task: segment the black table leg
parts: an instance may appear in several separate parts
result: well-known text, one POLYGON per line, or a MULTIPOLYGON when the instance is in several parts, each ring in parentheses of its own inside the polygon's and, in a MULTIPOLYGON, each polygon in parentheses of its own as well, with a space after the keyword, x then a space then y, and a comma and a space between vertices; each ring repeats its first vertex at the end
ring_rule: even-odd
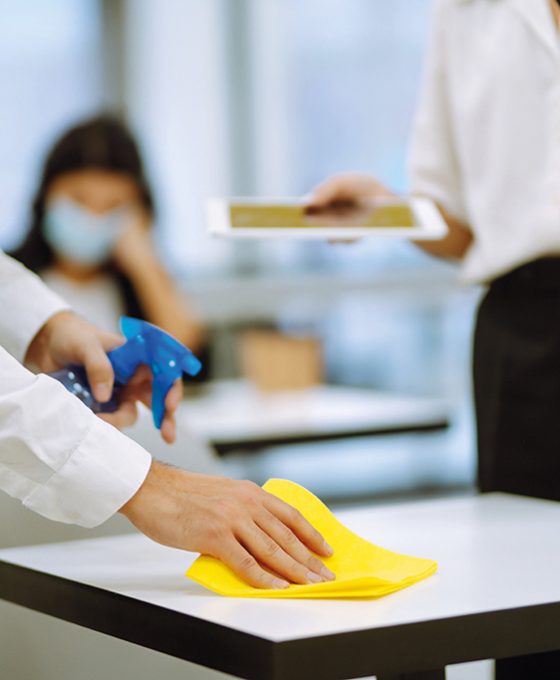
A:
POLYGON ((439 669, 439 670, 416 672, 386 675, 376 675, 377 680, 445 680, 445 669, 439 669))

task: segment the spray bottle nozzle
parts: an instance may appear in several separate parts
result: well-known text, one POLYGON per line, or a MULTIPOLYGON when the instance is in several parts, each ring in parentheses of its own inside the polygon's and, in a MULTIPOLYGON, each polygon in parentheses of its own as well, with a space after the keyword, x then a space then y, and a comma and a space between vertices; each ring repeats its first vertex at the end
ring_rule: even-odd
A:
POLYGON ((92 396, 85 372, 82 366, 70 366, 51 375, 59 380, 73 393, 81 399, 96 413, 115 411, 118 407, 118 394, 121 388, 128 383, 140 365, 145 364, 149 367, 153 375, 152 392, 152 413, 155 426, 160 430, 165 410, 165 399, 173 384, 185 373, 194 377, 201 370, 202 364, 189 349, 163 330, 145 321, 123 316, 120 320, 120 327, 123 334, 127 339, 126 343, 108 353, 115 375, 115 387, 111 399, 106 404, 100 404, 92 396))

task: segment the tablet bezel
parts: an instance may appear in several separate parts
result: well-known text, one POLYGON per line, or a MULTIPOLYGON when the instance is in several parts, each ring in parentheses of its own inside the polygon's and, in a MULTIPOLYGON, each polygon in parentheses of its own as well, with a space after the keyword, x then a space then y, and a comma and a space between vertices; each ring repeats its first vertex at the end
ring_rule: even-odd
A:
POLYGON ((416 226, 364 227, 299 227, 295 228, 253 227, 246 228, 232 227, 230 220, 230 206, 235 204, 256 205, 282 205, 301 206, 306 204, 305 199, 297 198, 232 197, 228 199, 220 198, 210 199, 207 204, 207 218, 208 230, 212 235, 233 238, 270 238, 335 240, 340 239, 347 240, 376 237, 406 238, 416 240, 438 240, 447 234, 447 226, 435 203, 430 199, 422 197, 411 197, 398 199, 410 206, 417 222, 416 226))

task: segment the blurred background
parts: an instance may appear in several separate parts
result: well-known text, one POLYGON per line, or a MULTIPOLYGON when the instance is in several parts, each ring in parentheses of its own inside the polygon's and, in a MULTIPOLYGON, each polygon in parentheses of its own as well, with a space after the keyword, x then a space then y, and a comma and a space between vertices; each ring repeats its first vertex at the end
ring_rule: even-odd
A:
MULTIPOLYGON (((209 347, 209 380, 190 392, 185 407, 187 428, 198 437, 210 460, 200 466, 261 482, 271 476, 288 477, 304 484, 334 505, 471 491, 474 477, 474 434, 470 400, 469 360, 473 313, 480 291, 457 286, 455 266, 431 259, 407 242, 371 239, 345 246, 314 242, 218 240, 207 235, 203 208, 208 197, 235 195, 301 196, 332 173, 350 170, 370 172, 399 193, 407 190, 406 157, 431 15, 431 0, 12 0, 0 0, 0 77, 3 105, 0 111, 0 247, 9 251, 21 242, 29 221, 29 208, 45 154, 62 132, 79 120, 107 110, 123 117, 140 143, 158 203, 154 239, 163 263, 206 327, 209 347), (275 385, 265 366, 276 361, 274 351, 296 351, 288 340, 312 340, 317 371, 303 385, 275 385), (261 332, 263 359, 257 368, 246 358, 257 329, 261 332), (309 409, 310 418, 302 425, 301 410, 309 409), (288 341, 285 350, 267 339, 288 341), (295 388, 307 390, 311 396, 295 396, 295 388), (278 438, 278 416, 285 436, 278 438)), ((5 524, 2 545, 75 537, 81 531, 67 528, 57 534, 50 524, 11 507, 20 532, 5 524)), ((183 439, 165 458, 189 468, 190 453, 183 439)), ((57 677, 99 677, 66 670, 57 677)))
POLYGON ((138 136, 155 191, 158 210, 155 239, 163 261, 208 326, 211 340, 211 377, 218 380, 240 376, 240 337, 247 328, 267 326, 314 335, 320 342, 325 382, 449 400, 454 427, 444 435, 339 442, 308 451, 267 451, 238 474, 290 474, 295 466, 303 481, 329 497, 396 491, 403 488, 469 484, 472 479, 472 428, 468 411, 470 332, 476 291, 457 288, 454 267, 429 258, 406 242, 370 240, 347 246, 313 242, 216 240, 205 234, 204 205, 208 196, 237 195, 299 196, 336 171, 353 170, 372 172, 395 190, 406 192, 406 150, 420 78, 431 8, 429 0, 185 0, 12 0, 0 0, 0 79, 3 85, 2 130, 0 137, 0 246, 8 250, 19 243, 27 226, 30 202, 47 149, 69 125, 101 111, 120 113, 138 136))

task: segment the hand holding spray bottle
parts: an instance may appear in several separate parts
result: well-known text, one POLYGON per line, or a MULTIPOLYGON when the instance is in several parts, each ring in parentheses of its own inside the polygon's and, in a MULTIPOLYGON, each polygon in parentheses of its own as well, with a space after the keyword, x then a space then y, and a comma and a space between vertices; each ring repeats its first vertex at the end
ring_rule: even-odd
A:
POLYGON ((127 339, 126 343, 108 353, 108 357, 113 367, 115 375, 114 389, 109 402, 99 403, 93 396, 84 366, 71 365, 50 374, 83 402, 95 413, 107 413, 117 411, 120 392, 132 377, 140 365, 145 364, 149 367, 153 375, 152 414, 155 427, 160 429, 165 412, 165 399, 173 384, 185 373, 191 376, 197 375, 203 366, 190 350, 164 331, 150 323, 129 317, 123 316, 120 320, 120 327, 123 334, 127 339))

